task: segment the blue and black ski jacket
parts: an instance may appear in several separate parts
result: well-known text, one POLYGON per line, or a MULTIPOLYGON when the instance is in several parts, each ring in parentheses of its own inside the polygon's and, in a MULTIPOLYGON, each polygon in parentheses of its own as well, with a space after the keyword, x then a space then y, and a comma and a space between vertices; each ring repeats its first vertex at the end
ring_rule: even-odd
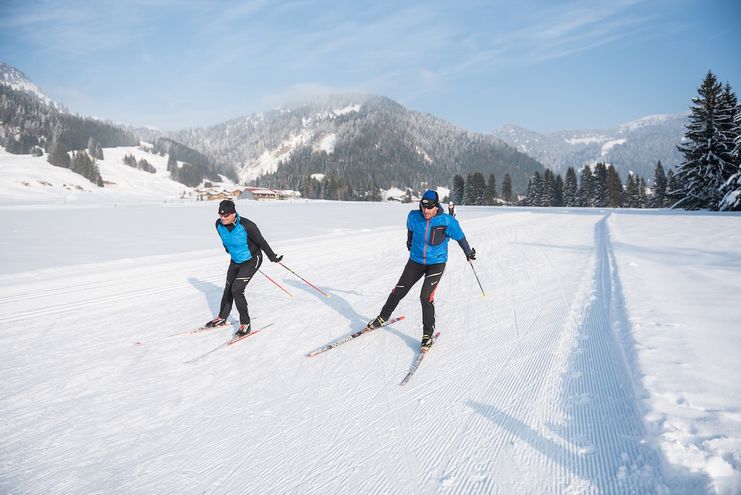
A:
POLYGON ((460 226, 459 222, 453 217, 445 213, 442 208, 438 206, 436 215, 429 220, 425 219, 423 213, 419 210, 412 211, 408 214, 407 223, 408 234, 407 245, 410 251, 410 260, 425 265, 429 265, 447 262, 449 239, 457 240, 466 255, 470 253, 471 249, 460 226))
POLYGON ((229 253, 233 262, 241 264, 249 260, 261 250, 264 252, 271 261, 277 257, 263 237, 260 231, 255 223, 237 214, 236 219, 234 224, 223 225, 217 218, 215 226, 227 253, 229 253))

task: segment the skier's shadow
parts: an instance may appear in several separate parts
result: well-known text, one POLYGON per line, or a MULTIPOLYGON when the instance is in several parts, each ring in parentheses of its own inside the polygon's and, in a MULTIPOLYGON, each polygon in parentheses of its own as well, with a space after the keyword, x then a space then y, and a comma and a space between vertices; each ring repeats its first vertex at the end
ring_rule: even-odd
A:
MULTIPOLYGON (((301 290, 311 295, 344 317, 348 318, 350 327, 355 331, 363 328, 371 318, 357 313, 347 300, 337 295, 336 290, 331 293, 331 297, 327 297, 302 282, 291 280, 285 283, 298 290, 301 290)), ((416 351, 419 350, 419 343, 413 338, 393 328, 392 326, 382 328, 404 340, 409 347, 416 351)), ((327 291, 322 288, 325 293, 327 291)))
POLYGON ((188 282, 195 288, 203 293, 209 306, 212 315, 217 315, 220 309, 221 300, 224 290, 223 286, 218 286, 210 282, 206 282, 189 276, 188 282))

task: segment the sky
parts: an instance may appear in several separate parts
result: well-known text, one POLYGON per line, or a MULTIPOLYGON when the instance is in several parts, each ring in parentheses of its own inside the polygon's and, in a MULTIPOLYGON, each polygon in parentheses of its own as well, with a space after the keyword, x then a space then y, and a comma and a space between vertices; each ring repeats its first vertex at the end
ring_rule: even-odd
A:
POLYGON ((342 92, 359 92, 387 96, 414 110, 426 112, 474 132, 489 132, 507 123, 542 132, 587 128, 604 129, 648 115, 685 113, 708 69, 737 91, 741 81, 741 2, 726 0, 498 1, 356 1, 352 2, 294 1, 74 0, 3 0, 0 4, 0 60, 22 71, 45 92, 77 114, 170 130, 209 125, 320 95, 342 92))

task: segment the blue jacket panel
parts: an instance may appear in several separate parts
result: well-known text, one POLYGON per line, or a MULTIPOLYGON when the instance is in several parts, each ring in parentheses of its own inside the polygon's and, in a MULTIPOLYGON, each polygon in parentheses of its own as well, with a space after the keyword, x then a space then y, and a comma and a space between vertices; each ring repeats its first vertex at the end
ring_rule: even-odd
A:
POLYGON ((447 262, 448 248, 449 239, 460 241, 466 238, 457 220, 451 216, 444 213, 442 209, 438 207, 438 214, 427 221, 420 210, 416 210, 409 212, 407 220, 407 228, 412 234, 412 240, 410 250, 410 260, 425 265, 447 262))
POLYGON ((248 234, 241 221, 239 215, 237 215, 235 224, 231 231, 218 221, 216 227, 223 244, 226 249, 235 263, 242 263, 253 258, 248 245, 248 234))

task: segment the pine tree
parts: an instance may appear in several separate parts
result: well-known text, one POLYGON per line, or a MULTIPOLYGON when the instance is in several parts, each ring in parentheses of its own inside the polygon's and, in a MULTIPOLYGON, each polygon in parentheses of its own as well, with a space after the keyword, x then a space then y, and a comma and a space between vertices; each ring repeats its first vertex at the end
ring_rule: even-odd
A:
POLYGON ((578 192, 577 178, 575 170, 573 167, 569 167, 566 173, 566 177, 563 190, 563 198, 565 206, 570 207, 579 206, 577 190, 578 192))
POLYGON ((612 164, 607 167, 607 194, 606 196, 607 206, 613 208, 618 208, 623 207, 625 201, 623 187, 619 174, 612 164))
POLYGON ((638 208, 648 208, 649 204, 647 194, 647 185, 645 179, 642 177, 640 177, 638 182, 639 192, 638 190, 639 204, 638 208))
POLYGON ((735 105, 731 107, 732 101, 730 87, 725 92, 713 73, 709 71, 698 91, 699 96, 692 99, 692 105, 684 141, 678 148, 684 157, 684 161, 680 166, 677 176, 681 188, 678 192, 678 200, 674 207, 693 210, 698 209, 706 209, 717 210, 723 197, 724 184, 734 173, 732 152, 734 147, 732 130, 735 105))
POLYGON ((546 168, 544 171, 542 185, 542 194, 540 206, 546 207, 553 206, 554 198, 554 187, 555 189, 554 174, 550 169, 546 168))
POLYGON ((594 172, 593 189, 593 198, 592 202, 595 207, 607 207, 609 203, 608 198, 608 171, 605 162, 600 162, 596 164, 594 172))
POLYGON ((563 192, 564 186, 564 182, 560 174, 555 174, 554 200, 554 204, 551 206, 560 207, 564 206, 563 192))
POLYGON ((485 180, 482 173, 478 172, 472 173, 472 183, 471 191, 473 202, 472 204, 481 206, 485 204, 486 186, 485 180))
MULTIPOLYGON (((724 194, 720 204, 720 210, 741 211, 741 105, 737 104, 735 108, 732 131, 734 138, 734 149, 731 155, 734 166, 734 171, 724 184, 722 193, 724 194)), ((730 87, 727 87, 728 92, 730 93, 730 87)), ((735 99, 735 96, 731 99, 735 99)))
POLYGON ((465 184, 464 178, 460 175, 456 174, 453 179, 453 187, 451 193, 451 200, 456 204, 463 204, 465 184))
POLYGON ((507 204, 511 205, 513 201, 512 184, 510 173, 506 173, 503 181, 502 188, 502 197, 507 204))
POLYGON ((662 206, 665 208, 672 208, 680 192, 681 188, 680 184, 673 170, 671 168, 667 174, 667 186, 664 205, 662 206))
POLYGON ((653 197, 651 203, 651 208, 663 208, 667 200, 666 196, 667 188, 667 178, 665 174, 663 166, 660 160, 659 160, 656 166, 652 190, 653 197))
POLYGON ((628 179, 626 183, 625 189, 626 201, 626 206, 630 208, 638 208, 640 200, 639 195, 639 186, 633 173, 629 173, 628 179))
POLYGON ((530 180, 527 193, 526 200, 526 204, 529 206, 536 206, 538 207, 543 205, 543 194, 544 190, 543 179, 539 172, 537 170, 530 180))
POLYGON ((494 174, 490 174, 490 176, 486 188, 484 198, 484 204, 489 205, 489 206, 494 205, 495 200, 496 196, 496 179, 494 174))
POLYGON ((59 167, 66 168, 71 168, 71 160, 66 147, 62 141, 56 142, 56 141, 51 144, 51 149, 47 157, 47 161, 51 164, 59 167))
POLYGON ((594 187, 594 178, 590 166, 586 165, 582 170, 580 177, 580 181, 578 193, 578 198, 579 206, 584 207, 590 207, 594 206, 594 195, 593 191, 594 187))

